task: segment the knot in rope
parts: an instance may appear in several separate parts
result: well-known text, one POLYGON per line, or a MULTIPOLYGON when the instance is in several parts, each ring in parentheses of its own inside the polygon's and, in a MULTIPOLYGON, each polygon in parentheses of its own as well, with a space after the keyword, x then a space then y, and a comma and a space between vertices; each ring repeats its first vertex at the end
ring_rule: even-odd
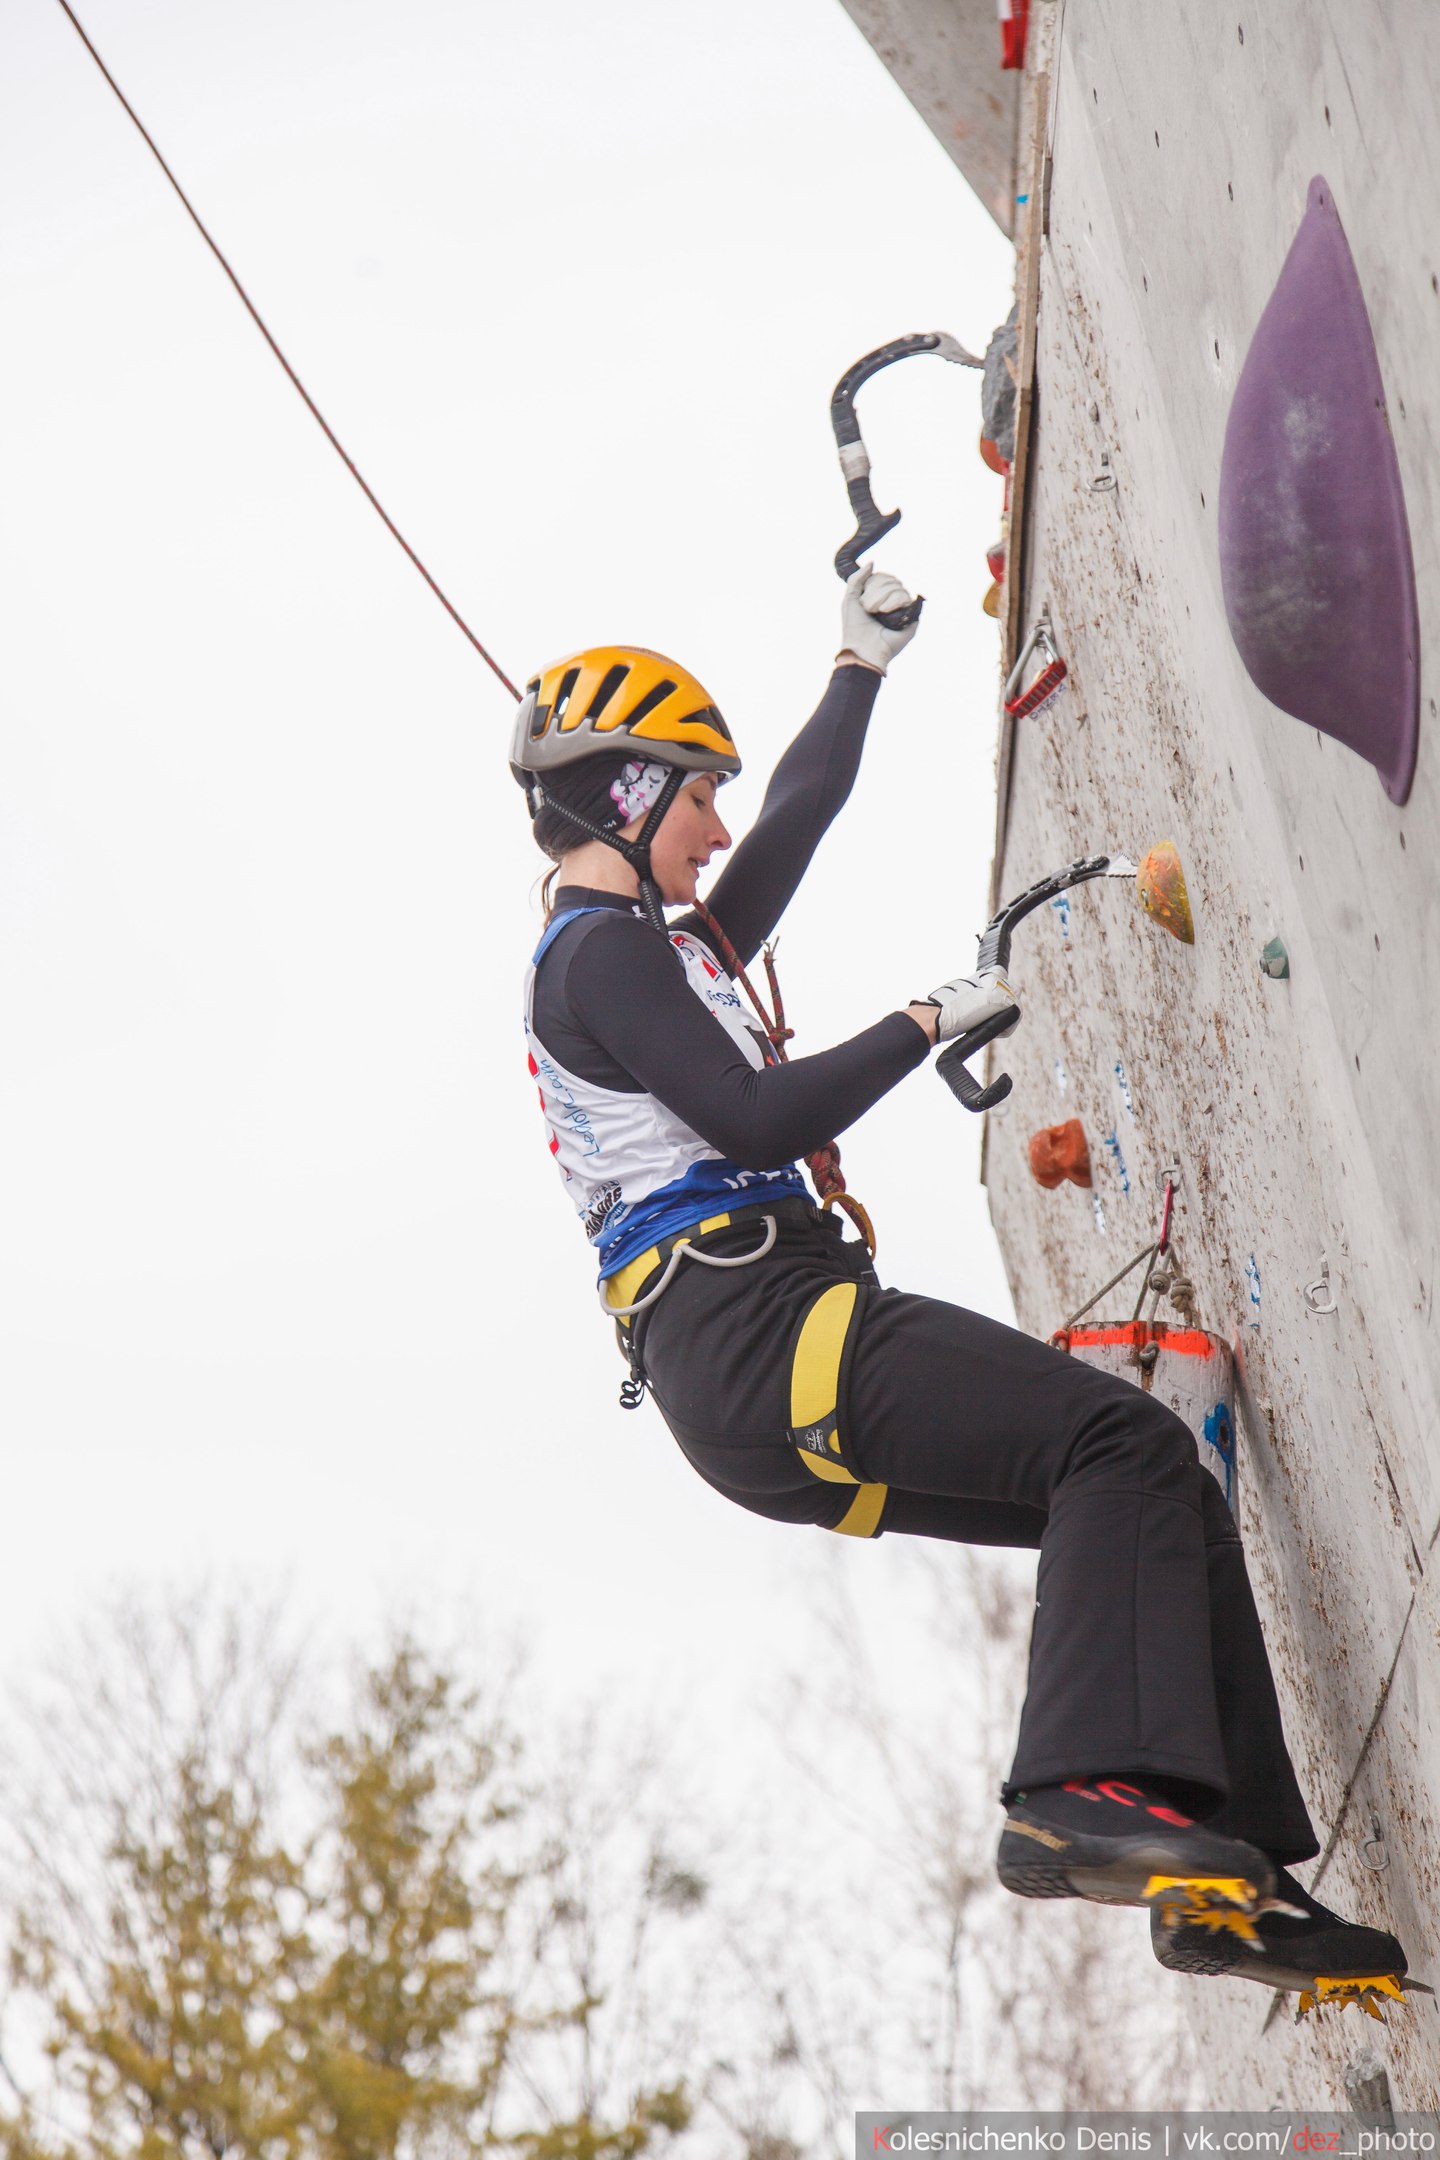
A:
POLYGON ((804 1158, 819 1197, 826 1203, 847 1191, 846 1183, 840 1167, 839 1149, 836 1143, 832 1140, 804 1158))

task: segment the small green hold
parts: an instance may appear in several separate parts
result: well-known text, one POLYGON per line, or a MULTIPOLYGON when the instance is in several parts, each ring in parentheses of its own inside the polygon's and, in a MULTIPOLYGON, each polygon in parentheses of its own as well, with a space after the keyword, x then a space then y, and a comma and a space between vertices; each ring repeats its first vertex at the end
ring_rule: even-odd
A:
POLYGON ((1259 963, 1261 974, 1273 979, 1288 979, 1290 972, 1288 953, 1283 941, 1277 936, 1272 938, 1262 949, 1259 963))

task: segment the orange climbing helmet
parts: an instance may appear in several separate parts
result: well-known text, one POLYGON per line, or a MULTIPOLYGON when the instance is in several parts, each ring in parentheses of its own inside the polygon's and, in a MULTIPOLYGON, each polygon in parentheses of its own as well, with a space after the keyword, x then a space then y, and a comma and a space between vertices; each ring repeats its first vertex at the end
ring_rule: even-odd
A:
POLYGON ((726 722, 698 679, 664 655, 636 646, 605 646, 583 650, 552 663, 529 681, 517 714, 510 759, 513 776, 527 791, 533 779, 599 754, 629 751, 684 771, 715 773, 725 780, 739 773, 742 765, 726 722))

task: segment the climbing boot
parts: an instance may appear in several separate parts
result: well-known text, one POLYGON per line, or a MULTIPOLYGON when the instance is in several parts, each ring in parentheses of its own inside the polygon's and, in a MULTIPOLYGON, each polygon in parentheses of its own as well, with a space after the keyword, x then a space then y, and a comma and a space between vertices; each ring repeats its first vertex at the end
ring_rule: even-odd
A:
POLYGON ((1355 2002, 1360 2009, 1384 2022, 1379 2004, 1386 1999, 1403 2001, 1405 1986, 1427 1992, 1420 1983, 1406 1980, 1406 1956, 1397 1938, 1386 1932, 1346 1921, 1319 1903, 1288 1871, 1278 1869, 1272 1907, 1256 1915, 1254 1942, 1208 1931, 1161 1898, 1151 1906, 1151 1945, 1160 1964, 1173 1971, 1206 1976, 1225 1975, 1254 1980, 1276 1991, 1300 1993, 1297 2018, 1320 2006, 1355 2002))
POLYGON ((1256 1847, 1205 1831, 1155 1789, 1115 1777, 1032 1788, 1011 1798, 997 1856, 998 1877, 1008 1890, 1025 1897, 1079 1897, 1119 1905, 1155 1906, 1158 1900, 1191 1923, 1242 1938, 1253 1932, 1253 1916, 1273 1894, 1274 1867, 1256 1847))

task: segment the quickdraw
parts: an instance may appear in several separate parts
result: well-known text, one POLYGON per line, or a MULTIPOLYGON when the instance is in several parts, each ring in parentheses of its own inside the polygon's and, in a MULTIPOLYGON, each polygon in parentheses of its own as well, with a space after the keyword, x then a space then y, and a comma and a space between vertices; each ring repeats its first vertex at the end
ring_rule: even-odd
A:
POLYGON ((1069 668, 1055 646, 1047 611, 1042 611, 1025 641, 1004 688, 1004 710, 1012 720, 1028 716, 1038 711, 1055 696, 1067 678, 1069 668), (1028 687, 1021 689, 1024 671, 1038 649, 1042 659, 1042 667, 1028 687))
POLYGON ((998 0, 998 15, 1001 39, 1001 66, 1003 70, 1018 70, 1024 67, 1028 32, 1029 0, 998 0))
POLYGON ((1162 1178, 1164 1195, 1157 1237, 1149 1241, 1055 1330, 1049 1339, 1054 1346, 1068 1350, 1071 1329, 1112 1290, 1144 1264, 1145 1272, 1129 1325, 1139 1324, 1147 1294, 1152 1297, 1150 1321, 1154 1321, 1161 1296, 1167 1294, 1179 1313, 1188 1321, 1194 1306, 1194 1287, 1190 1279, 1179 1271, 1171 1228, 1175 1195, 1178 1188, 1178 1171, 1166 1170, 1162 1178))
MULTIPOLYGON (((787 1026, 771 943, 765 943, 762 954, 773 1010, 768 1010, 752 984, 736 950, 711 912, 697 900, 694 909, 715 941, 719 955, 728 973, 747 995, 777 1062, 787 1062, 786 1043, 793 1039, 794 1031, 787 1026)), ((847 1215, 863 1237, 872 1261, 878 1248, 873 1223, 864 1205, 848 1189, 842 1172, 838 1145, 833 1139, 803 1158, 824 1212, 837 1207, 847 1215)))

